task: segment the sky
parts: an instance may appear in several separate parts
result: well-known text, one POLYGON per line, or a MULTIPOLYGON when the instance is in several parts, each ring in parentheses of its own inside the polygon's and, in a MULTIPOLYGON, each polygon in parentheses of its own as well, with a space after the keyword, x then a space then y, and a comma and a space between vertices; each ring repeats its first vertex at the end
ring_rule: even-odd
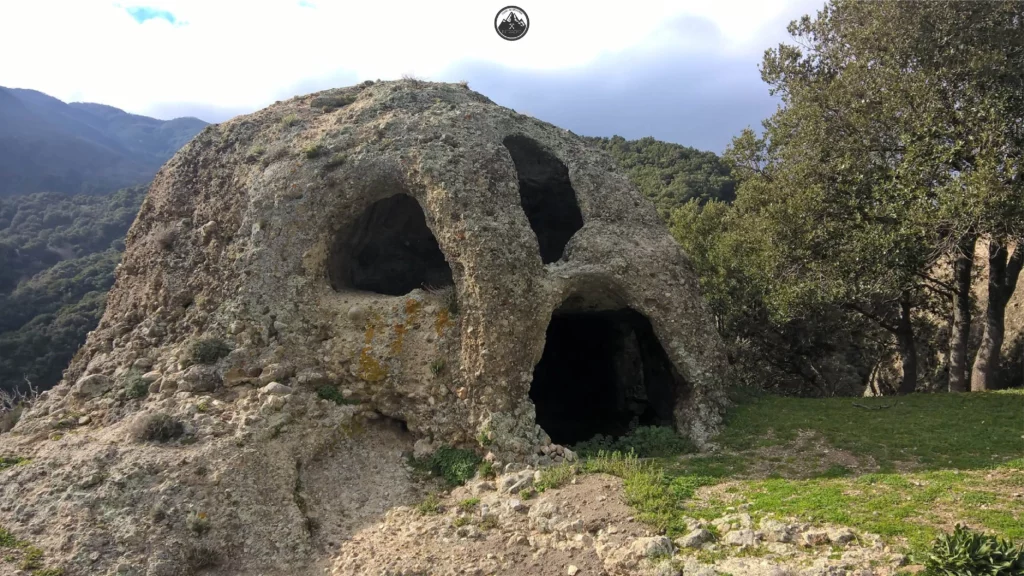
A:
POLYGON ((36 89, 65 101, 97 102, 159 118, 194 116, 215 123, 300 94, 372 80, 410 76, 435 81, 464 81, 497 103, 587 136, 653 137, 720 153, 743 127, 755 127, 777 107, 757 69, 765 50, 787 40, 787 22, 819 9, 824 0, 635 0, 613 3, 573 0, 515 1, 529 15, 530 28, 525 37, 514 42, 501 39, 494 30, 494 17, 508 0, 363 1, 319 0, 119 0, 3 1, 0 12, 0 86, 36 89))

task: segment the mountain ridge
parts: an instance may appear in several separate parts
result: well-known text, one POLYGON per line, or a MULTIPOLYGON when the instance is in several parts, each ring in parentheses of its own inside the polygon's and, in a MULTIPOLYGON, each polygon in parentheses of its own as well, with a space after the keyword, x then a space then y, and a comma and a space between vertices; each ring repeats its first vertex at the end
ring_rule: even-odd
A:
POLYGON ((0 87, 0 197, 48 191, 69 194, 88 194, 107 193, 129 186, 147 183, 161 166, 182 146, 208 124, 200 119, 188 117, 161 120, 131 113, 108 105, 85 102, 66 103, 37 90, 0 87))

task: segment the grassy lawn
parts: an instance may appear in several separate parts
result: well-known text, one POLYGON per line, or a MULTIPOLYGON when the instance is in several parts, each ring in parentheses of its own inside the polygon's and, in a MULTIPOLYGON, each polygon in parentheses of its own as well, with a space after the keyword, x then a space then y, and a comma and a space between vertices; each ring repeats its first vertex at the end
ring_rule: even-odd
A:
MULTIPOLYGON (((892 399, 810 399, 763 397, 735 407, 729 415, 718 453, 645 459, 603 455, 578 464, 578 471, 610 473, 625 478, 627 501, 638 509, 639 517, 674 536, 687 530, 686 518, 715 518, 743 506, 754 518, 769 515, 798 518, 803 521, 842 524, 858 530, 879 534, 900 550, 921 551, 941 532, 950 531, 957 522, 1019 542, 1024 541, 1024 390, 983 393, 916 395, 899 399, 895 406, 892 399), (854 406, 890 406, 880 410, 854 406)), ((551 471, 553 480, 566 472, 551 471)))

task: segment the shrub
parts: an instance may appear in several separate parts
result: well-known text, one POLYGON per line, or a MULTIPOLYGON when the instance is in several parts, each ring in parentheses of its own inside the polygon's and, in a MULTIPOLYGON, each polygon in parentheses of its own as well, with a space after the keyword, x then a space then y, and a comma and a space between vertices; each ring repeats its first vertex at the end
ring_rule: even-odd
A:
POLYGON ((575 444, 574 449, 582 456, 594 456, 601 452, 620 452, 625 453, 632 452, 638 457, 642 458, 671 456, 694 451, 694 447, 687 439, 680 436, 671 428, 660 426, 638 427, 626 435, 616 438, 603 435, 598 435, 589 440, 575 444))
POLYGON ((181 437, 184 433, 184 425, 172 416, 165 413, 159 412, 145 414, 138 419, 134 425, 133 434, 136 439, 140 441, 149 441, 166 442, 181 437))
POLYGON ((345 398, 341 392, 337 387, 330 385, 325 385, 317 388, 317 394, 319 398, 329 400, 339 405, 349 405, 358 404, 358 402, 345 398))
POLYGON ((331 170, 338 167, 342 166, 347 160, 347 156, 343 153, 335 153, 326 161, 322 168, 325 171, 331 170))
POLYGON ((314 98, 311 103, 311 107, 323 109, 329 111, 344 107, 354 102, 356 98, 352 95, 323 95, 314 98))
POLYGON ((299 123, 299 119, 297 115, 293 114, 288 114, 281 119, 282 126, 287 128, 294 126, 299 123))
POLYGON ((440 513, 440 502, 437 496, 431 493, 424 501, 417 505, 417 509, 420 513, 426 515, 440 513))
POLYGON ((135 399, 145 397, 149 391, 149 385, 142 377, 141 373, 133 370, 128 372, 125 377, 124 382, 125 394, 128 399, 135 399))
POLYGON ((186 523, 187 527, 195 534, 201 536, 210 530, 210 523, 207 514, 203 512, 197 512, 189 514, 186 523))
POLYGON ((326 150, 324 146, 318 143, 316 144, 312 144, 306 147, 302 151, 303 155, 308 159, 313 159, 318 157, 322 155, 326 150))
POLYGON ((43 565, 43 558, 44 554, 42 550, 33 546, 30 546, 25 549, 23 557, 19 567, 23 570, 32 570, 41 569, 43 565))
POLYGON ((470 498, 460 501, 458 504, 459 509, 465 512, 471 512, 480 502, 480 498, 470 498))
POLYGON ((192 341, 189 348, 189 358, 193 364, 213 364, 218 360, 226 356, 232 350, 222 340, 215 338, 206 338, 192 341))
POLYGON ((448 446, 442 446, 428 458, 413 461, 413 466, 418 469, 427 471, 436 476, 443 478, 449 486, 458 486, 463 484, 474 476, 482 460, 476 453, 470 450, 453 448, 448 446))
POLYGON ((437 376, 444 370, 446 362, 444 358, 438 358, 431 362, 430 368, 432 375, 437 376))
POLYGON ((1014 545, 1009 541, 998 538, 992 535, 978 533, 958 524, 951 534, 943 534, 936 539, 925 562, 927 574, 934 576, 1013 576, 1024 574, 1024 547, 1014 545))
POLYGON ((19 465, 25 463, 29 462, 29 459, 15 456, 16 457, 0 457, 0 470, 19 465))
POLYGON ((165 250, 171 250, 177 237, 177 230, 171 225, 165 224, 158 228, 155 233, 154 238, 159 247, 165 250))
POLYGON ((9 531, 1 526, 0 527, 0 548, 15 548, 20 545, 20 541, 9 531))

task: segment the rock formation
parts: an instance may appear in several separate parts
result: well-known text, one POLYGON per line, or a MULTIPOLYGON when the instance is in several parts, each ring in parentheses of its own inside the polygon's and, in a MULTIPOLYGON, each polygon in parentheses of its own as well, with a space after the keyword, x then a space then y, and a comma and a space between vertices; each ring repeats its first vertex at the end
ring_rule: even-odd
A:
POLYGON ((565 453, 550 444, 570 444, 600 433, 618 435, 637 425, 668 425, 705 447, 717 430, 724 402, 725 354, 687 260, 655 213, 606 155, 564 130, 503 108, 463 86, 409 81, 371 83, 296 98, 204 130, 161 169, 132 229, 103 318, 54 390, 47 393, 0 442, 0 450, 31 461, 4 471, 0 524, 41 536, 41 546, 69 559, 67 574, 172 574, 204 564, 202 546, 211 546, 239 573, 310 570, 310 550, 336 543, 359 519, 415 497, 416 487, 403 475, 401 452, 413 443, 473 447, 492 461, 543 464, 565 453), (388 476, 383 488, 366 466, 388 476), (54 505, 48 515, 25 512, 54 505), (63 491, 76 494, 54 507, 63 491))

